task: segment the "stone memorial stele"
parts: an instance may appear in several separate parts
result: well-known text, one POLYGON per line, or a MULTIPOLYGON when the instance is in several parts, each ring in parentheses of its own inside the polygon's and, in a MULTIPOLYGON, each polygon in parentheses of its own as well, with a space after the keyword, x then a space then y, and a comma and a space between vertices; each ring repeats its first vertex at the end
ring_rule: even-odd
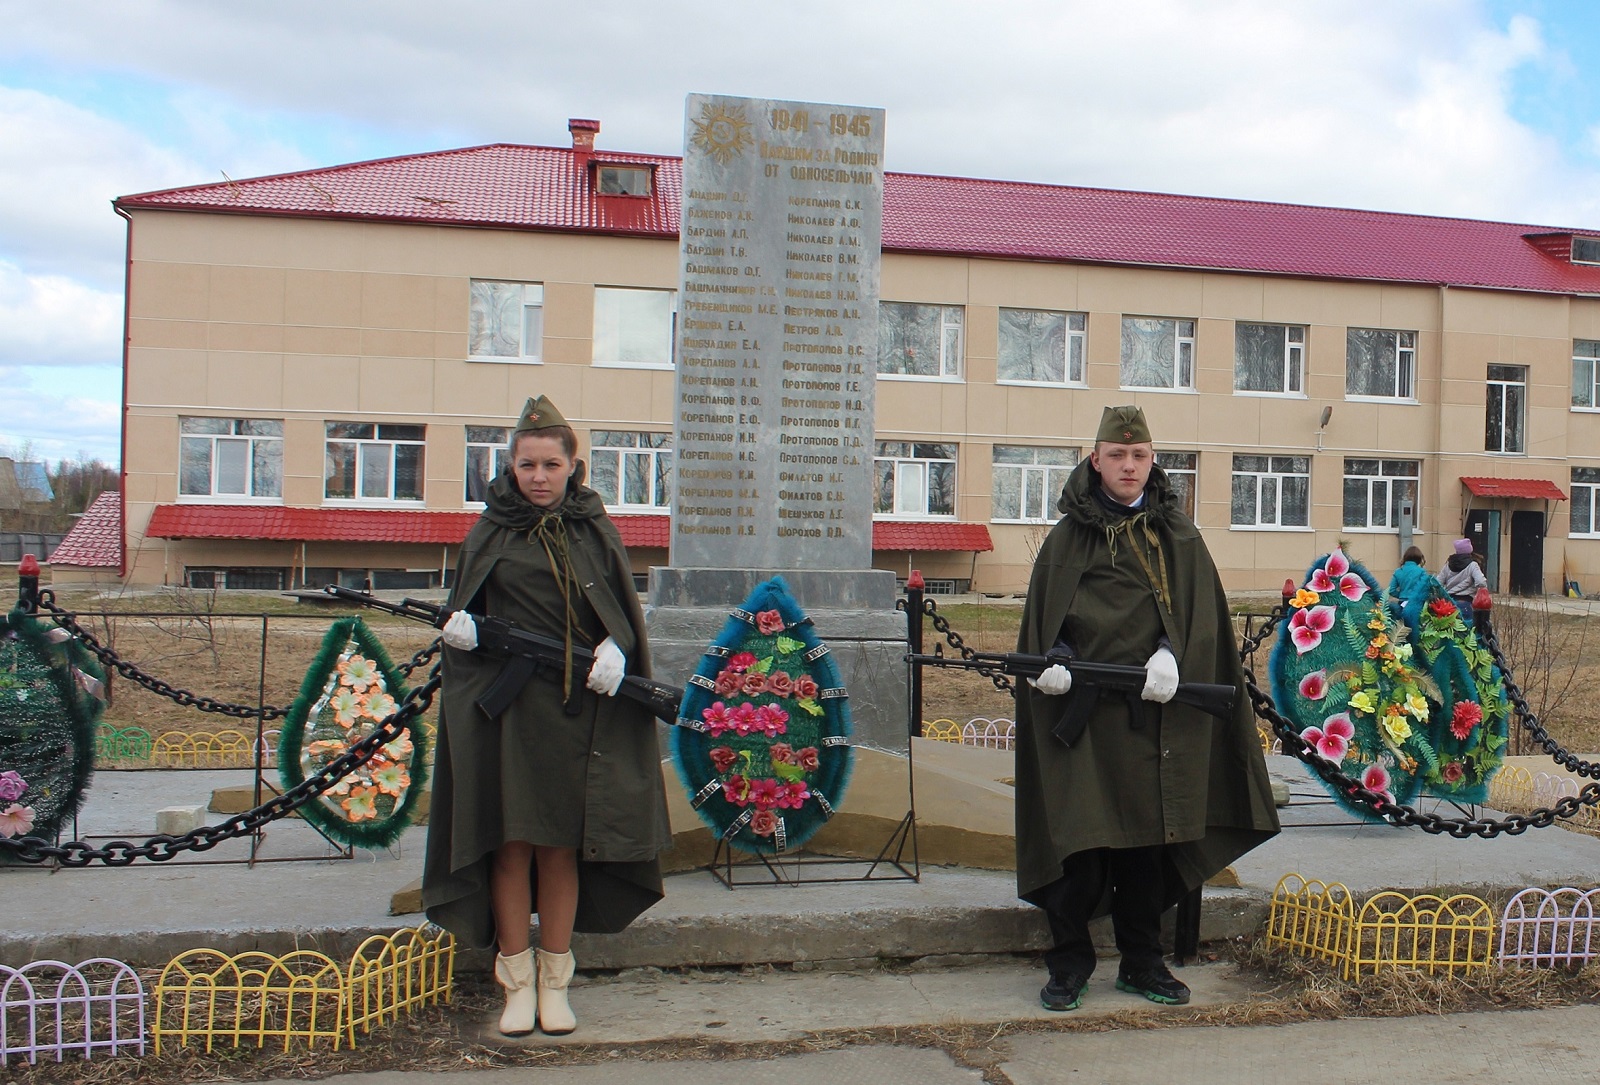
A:
POLYGON ((883 111, 879 109, 694 94, 687 97, 680 238, 681 280, 675 361, 674 486, 669 566, 651 569, 649 621, 652 647, 661 674, 687 673, 733 607, 770 574, 781 573, 836 655, 850 692, 859 742, 895 751, 907 749, 903 615, 896 613, 894 573, 872 569, 872 453, 883 186, 883 111))

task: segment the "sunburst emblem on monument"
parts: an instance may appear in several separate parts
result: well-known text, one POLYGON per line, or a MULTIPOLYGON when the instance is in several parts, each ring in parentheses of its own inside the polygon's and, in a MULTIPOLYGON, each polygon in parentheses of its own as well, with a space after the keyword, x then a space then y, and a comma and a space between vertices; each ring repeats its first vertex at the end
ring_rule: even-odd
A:
POLYGON ((743 106, 730 106, 708 103, 702 106, 701 119, 693 120, 694 131, 692 142, 706 152, 720 165, 726 165, 735 155, 742 155, 744 147, 754 145, 750 123, 747 119, 743 106))

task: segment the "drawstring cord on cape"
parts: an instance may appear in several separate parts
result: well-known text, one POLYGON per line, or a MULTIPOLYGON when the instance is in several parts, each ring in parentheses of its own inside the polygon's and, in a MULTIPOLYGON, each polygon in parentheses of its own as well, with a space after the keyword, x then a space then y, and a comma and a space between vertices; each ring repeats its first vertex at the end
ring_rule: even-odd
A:
POLYGON ((1170 603, 1171 593, 1164 553, 1159 536, 1150 526, 1149 511, 1142 510, 1105 527, 1106 538, 1111 559, 1114 565, 1117 553, 1117 534, 1126 532, 1130 546, 1136 557, 1158 603, 1164 612, 1171 616, 1170 603), (1133 533, 1135 523, 1139 526, 1147 544, 1149 553, 1154 555, 1154 568, 1145 550, 1140 548, 1133 533))
POLYGON ((574 633, 578 620, 573 605, 574 595, 579 589, 577 576, 572 564, 564 516, 558 511, 540 516, 528 533, 529 542, 537 541, 544 549, 563 601, 564 611, 564 663, 562 673, 562 686, 564 702, 569 712, 575 710, 572 685, 572 670, 574 646, 574 633))

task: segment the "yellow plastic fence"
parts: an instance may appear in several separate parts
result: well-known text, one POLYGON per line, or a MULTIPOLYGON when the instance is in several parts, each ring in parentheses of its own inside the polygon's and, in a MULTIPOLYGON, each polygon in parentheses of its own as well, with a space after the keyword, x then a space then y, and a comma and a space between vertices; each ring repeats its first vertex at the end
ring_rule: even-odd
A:
POLYGON ((150 759, 153 764, 179 768, 218 768, 246 766, 254 763, 253 736, 247 736, 238 730, 227 729, 216 732, 191 732, 166 731, 159 734, 151 745, 150 759))
MULTIPOLYGON (((1560 799, 1579 795, 1584 782, 1567 774, 1558 772, 1533 772, 1520 766, 1506 765, 1498 771, 1491 782, 1489 804, 1497 809, 1514 813, 1529 813, 1537 809, 1553 807, 1560 799)), ((1600 807, 1582 806, 1571 817, 1558 820, 1557 824, 1569 830, 1600 836, 1600 807)))
POLYGON ((1389 890, 1375 895, 1357 909, 1348 888, 1340 883, 1325 883, 1293 873, 1285 875, 1275 888, 1268 922, 1267 943, 1339 966, 1343 979, 1354 979, 1388 968, 1412 968, 1428 972, 1466 972, 1490 967, 1493 953, 1494 916, 1488 904, 1479 898, 1465 894, 1442 898, 1428 894, 1412 897, 1389 890))
POLYGON ((347 974, 346 1022, 350 1045, 354 1047, 356 1029, 369 1033, 373 1027, 396 1021, 402 1011, 408 1012, 450 998, 454 959, 454 937, 445 931, 428 934, 423 927, 367 939, 354 953, 347 974))
POLYGON ((421 927, 370 938, 357 949, 346 967, 315 951, 296 951, 280 957, 253 951, 230 956, 208 948, 186 952, 167 963, 156 986, 152 1035, 157 1055, 166 1041, 180 1047, 201 1041, 208 1052, 220 1041, 237 1047, 252 1040, 261 1048, 270 1040, 288 1050, 296 1038, 310 1045, 325 1039, 337 1050, 342 1042, 354 1047, 357 1027, 364 1032, 397 1019, 400 1013, 450 998, 454 959, 454 936, 435 928, 421 927))
POLYGON ((922 738, 959 744, 963 741, 962 726, 951 719, 941 718, 933 721, 924 721, 922 725, 922 738))
POLYGON ((1495 809, 1506 812, 1523 813, 1534 809, 1533 774, 1523 766, 1504 764, 1491 779, 1487 804, 1495 809))

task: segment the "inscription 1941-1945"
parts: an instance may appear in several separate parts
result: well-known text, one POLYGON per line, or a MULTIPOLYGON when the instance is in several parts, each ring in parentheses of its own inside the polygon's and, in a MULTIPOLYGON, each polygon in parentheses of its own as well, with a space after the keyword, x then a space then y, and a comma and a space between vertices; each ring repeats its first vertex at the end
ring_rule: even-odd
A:
POLYGON ((681 289, 677 349, 674 508, 671 565, 684 568, 867 569, 871 564, 871 464, 882 207, 883 110, 691 94, 687 107, 681 227, 681 289))

